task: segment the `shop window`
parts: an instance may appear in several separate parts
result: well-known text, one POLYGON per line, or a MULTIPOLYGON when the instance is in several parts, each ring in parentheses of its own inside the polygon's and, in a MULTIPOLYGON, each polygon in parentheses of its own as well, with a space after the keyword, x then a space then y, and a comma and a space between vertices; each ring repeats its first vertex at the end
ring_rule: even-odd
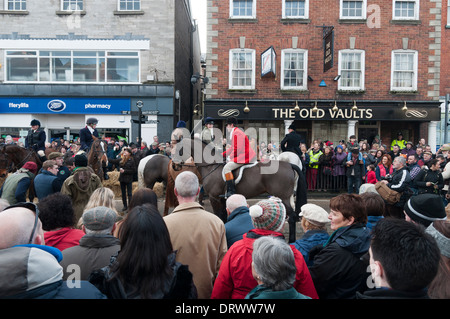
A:
POLYGON ((283 6, 282 17, 285 18, 307 19, 309 16, 309 0, 283 0, 283 6))
POLYGON ((229 83, 229 89, 255 89, 255 50, 251 49, 231 49, 230 52, 230 60, 229 83))
POLYGON ((282 68, 281 77, 281 85, 282 89, 294 89, 307 90, 307 61, 308 57, 307 50, 297 49, 286 49, 282 50, 281 61, 282 68))
POLYGON ((367 4, 366 0, 354 0, 350 1, 344 0, 340 0, 340 18, 343 19, 366 19, 366 8, 367 4))
POLYGON ((118 10, 121 11, 137 11, 141 10, 141 1, 139 0, 119 0, 118 6, 118 10))
POLYGON ((233 18, 240 18, 240 19, 244 18, 248 19, 248 18, 252 19, 256 18, 256 0, 230 0, 230 17, 233 18))
POLYGON ((418 20, 419 18, 419 0, 394 0, 393 7, 393 20, 418 20))
POLYGON ((62 0, 61 5, 61 10, 64 11, 83 11, 83 0, 62 0))
POLYGON ((26 9, 26 0, 4 0, 4 6, 5 10, 14 11, 25 11, 26 9))
POLYGON ((88 51, 6 51, 7 82, 56 82, 75 83, 135 83, 139 82, 140 76, 139 52, 88 51))
POLYGON ((417 80, 418 58, 418 52, 410 50, 393 50, 392 53, 391 87, 391 91, 417 91, 417 80))
POLYGON ((364 90, 365 57, 365 51, 361 50, 340 50, 339 53, 339 63, 338 72, 341 76, 338 83, 338 90, 364 90))

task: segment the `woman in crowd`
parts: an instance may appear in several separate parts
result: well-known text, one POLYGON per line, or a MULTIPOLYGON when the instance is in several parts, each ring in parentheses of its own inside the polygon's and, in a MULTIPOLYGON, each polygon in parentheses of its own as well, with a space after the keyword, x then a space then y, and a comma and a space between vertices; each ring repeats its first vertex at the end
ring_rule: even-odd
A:
POLYGON ((123 147, 122 152, 121 159, 108 159, 111 163, 120 165, 120 170, 119 168, 120 174, 119 179, 121 190, 123 207, 122 211, 128 211, 128 205, 132 198, 132 187, 133 177, 137 169, 134 159, 132 155, 132 150, 128 147, 123 147), (128 201, 126 200, 128 196, 128 201))
MULTIPOLYGON (((114 193, 110 188, 106 187, 100 187, 95 190, 90 197, 89 200, 84 209, 84 211, 86 211, 92 208, 102 206, 107 207, 111 209, 117 213, 118 217, 119 218, 118 212, 117 212, 115 202, 115 197, 114 193)), ((77 226, 79 228, 81 228, 82 224, 82 218, 79 219, 77 226)))
POLYGON ((418 194, 422 194, 427 193, 436 194, 440 195, 442 190, 444 186, 444 182, 442 174, 440 170, 440 164, 438 159, 431 159, 427 165, 429 169, 421 169, 414 179, 414 187, 418 190, 418 194))
POLYGON ((318 189, 330 190, 332 187, 333 165, 333 152, 331 146, 325 146, 323 150, 323 154, 319 158, 319 172, 318 176, 319 176, 318 182, 319 184, 318 189))
POLYGON ((336 147, 336 153, 332 156, 333 162, 333 173, 334 179, 335 179, 333 184, 335 189, 344 188, 345 188, 346 182, 346 173, 345 168, 346 164, 347 154, 348 153, 344 152, 344 148, 341 144, 336 147))
POLYGON ((393 173, 392 159, 391 159, 390 155, 386 154, 383 154, 381 158, 381 162, 376 167, 376 168, 375 172, 377 181, 382 181, 380 180, 385 179, 386 175, 392 175, 393 173))
POLYGON ((186 266, 175 261, 175 256, 166 224, 155 206, 150 204, 140 206, 134 207, 128 214, 119 232, 119 238, 121 242, 121 249, 117 256, 113 257, 110 265, 92 273, 88 280, 110 299, 197 299, 197 292, 192 280, 192 274, 186 266))

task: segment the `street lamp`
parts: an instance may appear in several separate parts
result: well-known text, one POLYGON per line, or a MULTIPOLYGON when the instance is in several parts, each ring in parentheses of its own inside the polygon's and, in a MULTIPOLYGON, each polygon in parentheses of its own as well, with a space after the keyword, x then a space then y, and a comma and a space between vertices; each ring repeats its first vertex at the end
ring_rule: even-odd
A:
POLYGON ((142 138, 141 135, 142 114, 142 108, 144 104, 143 101, 139 100, 136 103, 136 105, 138 109, 138 146, 140 150, 142 138))

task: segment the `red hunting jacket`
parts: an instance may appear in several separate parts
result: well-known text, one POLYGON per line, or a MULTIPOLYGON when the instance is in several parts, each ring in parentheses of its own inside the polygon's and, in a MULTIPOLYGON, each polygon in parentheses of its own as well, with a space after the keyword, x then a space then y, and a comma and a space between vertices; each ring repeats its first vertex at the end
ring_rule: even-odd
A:
POLYGON ((231 134, 231 139, 232 143, 230 148, 223 152, 223 156, 230 156, 230 161, 241 164, 247 164, 255 161, 256 157, 256 153, 250 146, 249 139, 242 130, 238 128, 234 128, 231 134))

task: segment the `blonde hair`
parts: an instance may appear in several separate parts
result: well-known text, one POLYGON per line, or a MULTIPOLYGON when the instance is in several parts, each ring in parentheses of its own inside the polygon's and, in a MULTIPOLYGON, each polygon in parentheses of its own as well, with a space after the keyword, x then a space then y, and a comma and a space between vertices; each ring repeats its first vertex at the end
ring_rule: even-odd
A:
MULTIPOLYGON (((86 211, 92 208, 100 206, 104 206, 110 208, 119 216, 115 206, 115 197, 114 193, 110 188, 106 187, 100 187, 95 190, 91 195, 89 200, 84 209, 84 211, 86 211)), ((80 228, 82 224, 82 218, 80 218, 77 225, 80 228)))

